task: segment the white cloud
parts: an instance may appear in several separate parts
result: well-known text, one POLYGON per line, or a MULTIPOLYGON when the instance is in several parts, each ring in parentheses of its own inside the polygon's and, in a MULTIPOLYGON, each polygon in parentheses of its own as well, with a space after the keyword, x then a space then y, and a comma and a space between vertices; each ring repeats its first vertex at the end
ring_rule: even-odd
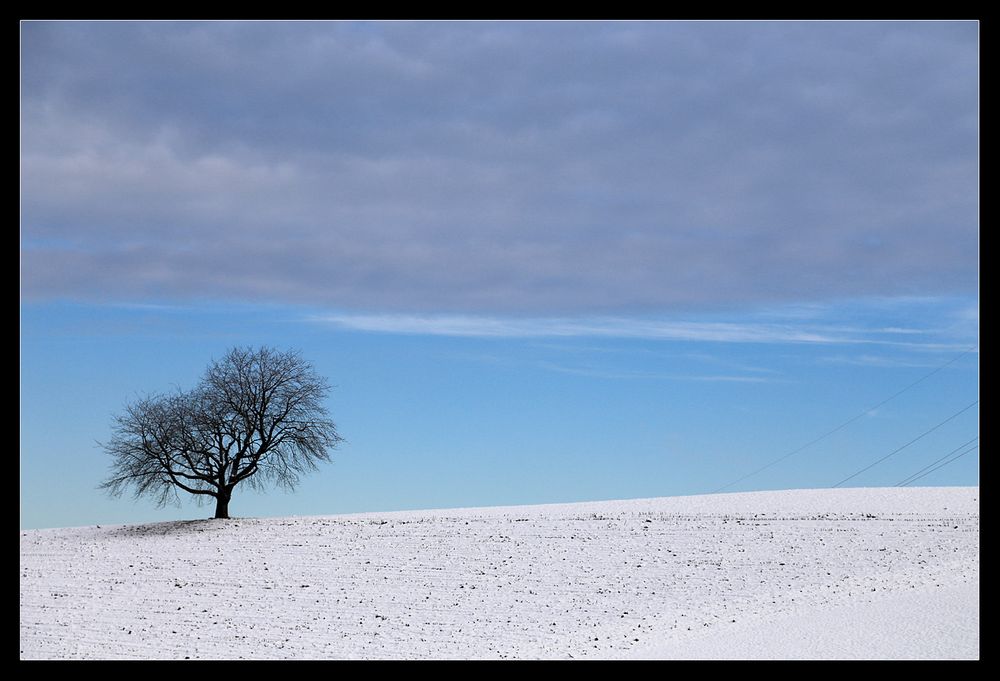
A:
POLYGON ((547 337, 604 337, 686 341, 786 343, 831 343, 859 341, 782 325, 746 324, 715 322, 676 322, 633 319, 617 317, 584 319, 548 318, 517 319, 488 316, 459 315, 365 314, 327 314, 309 317, 311 321, 324 322, 350 330, 402 334, 484 337, 532 338, 547 337))
POLYGON ((821 327, 811 327, 800 322, 794 324, 749 322, 744 323, 658 320, 618 317, 582 318, 508 318, 493 316, 456 315, 372 314, 337 313, 309 315, 308 321, 328 324, 345 330, 395 334, 491 338, 538 338, 583 337, 731 343, 850 345, 865 344, 893 346, 915 349, 955 350, 967 347, 960 344, 936 342, 932 339, 899 341, 883 339, 884 329, 867 330, 851 326, 839 328, 825 324, 821 327))
POLYGON ((761 383, 784 382, 784 379, 768 378, 757 376, 719 375, 683 375, 659 372, 641 371, 618 371, 598 368, 565 366, 551 362, 538 362, 537 367, 550 371, 593 378, 617 380, 622 379, 635 379, 680 381, 721 382, 750 383, 761 383))

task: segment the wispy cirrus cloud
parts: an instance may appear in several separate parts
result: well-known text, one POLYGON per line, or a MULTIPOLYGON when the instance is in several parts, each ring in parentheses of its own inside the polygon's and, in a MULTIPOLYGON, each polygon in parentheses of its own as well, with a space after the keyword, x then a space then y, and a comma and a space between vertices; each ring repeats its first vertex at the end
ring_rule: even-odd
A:
MULTIPOLYGON (((940 362, 928 359, 916 358, 910 355, 902 356, 896 356, 861 354, 856 356, 848 355, 838 355, 819 358, 819 361, 829 364, 881 368, 932 368, 940 366, 940 362)), ((960 348, 951 348, 957 350, 960 348)))
POLYGON ((858 342, 848 338, 839 338, 828 333, 816 333, 792 326, 714 322, 683 322, 655 321, 630 318, 510 318, 464 315, 359 314, 322 314, 310 316, 308 320, 356 331, 402 334, 470 337, 521 338, 598 337, 685 341, 811 343, 858 342))
POLYGON ((454 315, 372 314, 337 313, 309 315, 306 320, 350 331, 396 334, 488 338, 601 338, 728 343, 851 345, 865 344, 894 346, 915 349, 953 350, 967 347, 968 343, 944 342, 936 338, 915 338, 919 331, 912 329, 905 336, 908 340, 896 340, 896 330, 866 329, 850 325, 839 328, 828 323, 817 324, 761 322, 692 321, 615 317, 581 318, 509 318, 493 316, 454 315))
POLYGON ((678 381, 719 382, 744 383, 760 383, 787 382, 787 380, 775 377, 713 374, 700 375, 694 374, 688 375, 673 373, 637 370, 625 371, 591 367, 569 366, 547 361, 543 361, 536 364, 538 368, 549 371, 592 378, 597 378, 613 380, 655 380, 678 381))

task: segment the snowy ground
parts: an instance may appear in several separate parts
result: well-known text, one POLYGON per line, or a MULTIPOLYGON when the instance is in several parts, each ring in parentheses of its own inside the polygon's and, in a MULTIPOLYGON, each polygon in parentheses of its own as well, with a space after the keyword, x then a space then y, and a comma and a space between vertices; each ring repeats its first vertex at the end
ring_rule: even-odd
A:
POLYGON ((978 488, 804 490, 539 506, 404 512, 309 518, 206 520, 133 526, 24 531, 20 533, 20 658, 154 658, 158 659, 311 658, 784 658, 947 659, 979 657, 979 551, 978 488))

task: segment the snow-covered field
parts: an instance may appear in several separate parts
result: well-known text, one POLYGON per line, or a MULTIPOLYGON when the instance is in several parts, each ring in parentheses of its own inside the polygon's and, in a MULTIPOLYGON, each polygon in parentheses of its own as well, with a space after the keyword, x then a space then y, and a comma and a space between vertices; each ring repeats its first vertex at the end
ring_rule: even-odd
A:
POLYGON ((20 658, 153 658, 157 659, 328 658, 979 658, 979 488, 892 488, 785 491, 536 506, 402 512, 325 517, 188 521, 147 525, 20 531, 20 658))

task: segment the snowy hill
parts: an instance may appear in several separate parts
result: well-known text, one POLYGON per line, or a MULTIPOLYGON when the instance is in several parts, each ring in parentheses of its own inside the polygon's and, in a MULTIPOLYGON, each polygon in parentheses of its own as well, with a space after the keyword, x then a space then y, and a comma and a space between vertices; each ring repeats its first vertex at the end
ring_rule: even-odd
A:
POLYGON ((20 658, 290 659, 381 658, 979 658, 979 488, 884 489, 803 490, 533 506, 398 512, 322 517, 188 521, 135 526, 20 531, 20 658))

